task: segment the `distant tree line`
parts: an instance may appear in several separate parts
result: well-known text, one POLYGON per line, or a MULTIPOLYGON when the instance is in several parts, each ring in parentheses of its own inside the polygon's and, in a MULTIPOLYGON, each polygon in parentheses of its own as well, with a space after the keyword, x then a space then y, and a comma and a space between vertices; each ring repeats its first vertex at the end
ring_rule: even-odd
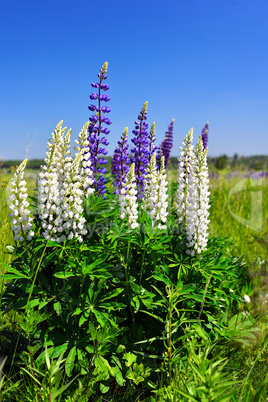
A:
MULTIPOLYGON (((230 168, 234 170, 264 170, 268 170, 268 155, 257 155, 245 157, 234 153, 234 157, 229 157, 225 154, 217 157, 208 157, 208 165, 210 170, 222 170, 226 168, 230 168)), ((27 164, 27 169, 38 170, 44 162, 42 159, 30 159, 27 164)), ((5 160, 1 161, 0 168, 11 169, 11 167, 17 166, 23 161, 19 160, 5 160)), ((168 164, 168 169, 172 170, 177 169, 178 162, 177 157, 170 157, 168 164)), ((111 157, 108 157, 107 169, 109 170, 111 166, 111 157)))

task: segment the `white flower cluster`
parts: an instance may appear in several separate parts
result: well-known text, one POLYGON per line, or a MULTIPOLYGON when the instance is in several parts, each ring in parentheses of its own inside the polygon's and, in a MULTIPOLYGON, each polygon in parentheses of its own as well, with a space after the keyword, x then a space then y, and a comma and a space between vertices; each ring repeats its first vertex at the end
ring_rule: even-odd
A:
POLYGON ((183 143, 180 156, 178 160, 179 164, 178 169, 177 210, 179 223, 184 221, 187 238, 187 253, 193 255, 200 254, 202 250, 206 249, 208 233, 209 199, 209 184, 207 162, 207 147, 204 152, 201 135, 198 140, 195 153, 192 145, 193 135, 193 130, 190 130, 183 143))
POLYGON ((11 181, 11 186, 8 190, 11 192, 11 196, 9 197, 10 203, 10 211, 9 215, 11 219, 11 228, 14 234, 14 239, 22 242, 24 239, 31 240, 34 235, 32 228, 32 224, 33 218, 30 216, 29 203, 27 200, 28 196, 26 186, 26 182, 24 179, 24 173, 27 161, 26 158, 20 165, 16 171, 11 181))
POLYGON ((125 180, 125 185, 121 190, 121 194, 119 195, 120 209, 120 218, 123 219, 127 216, 128 225, 133 229, 137 228, 139 225, 137 221, 138 219, 138 210, 137 195, 137 191, 135 175, 135 163, 133 163, 130 168, 125 180))
POLYGON ((75 150, 75 157, 66 176, 64 186, 65 190, 62 202, 62 210, 63 226, 68 236, 68 239, 77 238, 78 241, 83 242, 83 235, 86 235, 87 231, 85 228, 86 219, 82 216, 83 210, 83 202, 84 194, 87 197, 94 192, 94 189, 90 187, 93 183, 92 174, 90 167, 91 163, 89 160, 90 156, 87 137, 87 133, 88 123, 86 123, 79 135, 79 140, 75 141, 76 145, 75 150))
POLYGON ((81 186, 84 190, 84 193, 87 199, 88 196, 94 192, 94 188, 91 187, 94 181, 92 177, 93 173, 91 169, 91 165, 89 147, 88 134, 87 130, 89 125, 88 121, 83 127, 79 134, 78 138, 75 142, 76 146, 74 147, 75 153, 75 157, 82 153, 78 167, 78 171, 80 175, 80 182, 81 186))
POLYGON ((158 229, 166 229, 166 224, 168 212, 167 211, 168 204, 167 199, 168 198, 167 191, 168 182, 167 182, 165 169, 164 166, 164 156, 161 157, 161 164, 159 172, 156 167, 156 154, 154 153, 151 158, 147 171, 145 188, 144 201, 143 207, 148 213, 152 221, 153 226, 157 225, 158 229))
POLYGON ((189 177, 191 177, 193 170, 193 160, 195 156, 194 153, 194 146, 192 145, 193 137, 193 128, 188 133, 182 144, 183 146, 179 148, 180 150, 180 155, 178 159, 178 177, 177 181, 178 185, 177 190, 177 209, 178 221, 182 222, 186 219, 187 207, 189 188, 189 177))
POLYGON ((88 123, 84 126, 79 135, 79 139, 76 143, 76 156, 74 160, 70 156, 70 143, 71 129, 64 135, 66 128, 62 128, 62 121, 57 125, 52 137, 47 144, 46 165, 42 166, 38 178, 38 188, 39 216, 43 230, 42 234, 45 238, 59 242, 63 242, 66 237, 70 239, 77 236, 79 241, 82 241, 82 235, 86 234, 85 223, 85 218, 81 216, 82 212, 83 197, 86 191, 86 197, 93 191, 89 188, 92 183, 92 173, 90 168, 88 143, 86 134, 88 123))

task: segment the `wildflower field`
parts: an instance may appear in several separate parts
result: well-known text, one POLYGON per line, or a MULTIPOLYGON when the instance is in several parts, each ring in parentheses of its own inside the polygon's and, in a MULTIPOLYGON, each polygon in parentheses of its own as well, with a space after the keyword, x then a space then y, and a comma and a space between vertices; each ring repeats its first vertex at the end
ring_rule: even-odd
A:
POLYGON ((267 267, 268 255, 268 181, 266 175, 255 172, 246 178, 243 171, 231 178, 231 169, 210 174, 207 164, 208 140, 208 123, 194 141, 192 129, 186 134, 178 153, 177 168, 173 169, 169 164, 175 120, 171 120, 164 138, 159 147, 155 146, 155 123, 149 128, 147 121, 148 105, 146 101, 133 125, 131 141, 128 141, 128 128, 123 129, 110 165, 106 157, 111 120, 106 116, 109 112, 106 80, 108 64, 104 63, 98 75, 98 82, 90 84, 97 90, 90 95, 92 115, 76 138, 73 157, 71 150, 71 133, 59 123, 48 141, 46 157, 38 173, 27 169, 27 160, 11 170, 1 169, 0 216, 1 231, 0 254, 1 267, 0 350, 1 362, 0 401, 217 401, 265 401, 268 397, 267 267))

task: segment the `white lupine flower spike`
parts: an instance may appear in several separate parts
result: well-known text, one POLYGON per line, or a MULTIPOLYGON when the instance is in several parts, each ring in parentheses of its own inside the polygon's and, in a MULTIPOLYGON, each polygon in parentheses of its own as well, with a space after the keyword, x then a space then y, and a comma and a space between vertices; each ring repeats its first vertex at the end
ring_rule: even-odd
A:
POLYGON ((178 221, 185 223, 185 229, 186 233, 188 250, 186 252, 192 256, 200 254, 202 250, 206 249, 208 233, 209 199, 209 186, 207 162, 207 147, 204 152, 201 135, 198 140, 195 153, 192 145, 193 135, 192 128, 187 135, 183 143, 183 147, 180 148, 181 152, 179 159, 178 172, 177 207, 178 221))
POLYGON ((42 234, 46 240, 47 239, 57 241, 64 241, 65 237, 62 233, 59 239, 58 233, 59 234, 58 228, 62 228, 62 197, 65 192, 63 188, 64 178, 64 165, 62 160, 64 149, 66 149, 67 141, 64 142, 63 135, 67 128, 62 128, 62 120, 56 127, 54 132, 52 134, 52 138, 48 141, 45 161, 45 165, 41 166, 37 181, 38 190, 39 212, 39 217, 41 220, 41 225, 43 230, 42 234))
POLYGON ((166 174, 164 166, 164 155, 161 159, 161 166, 159 171, 157 171, 156 162, 156 154, 154 153, 151 158, 147 171, 146 179, 144 200, 143 207, 148 213, 152 221, 152 225, 156 226, 160 229, 166 229, 167 211, 168 204, 167 200, 168 196, 167 193, 167 189, 168 183, 166 179, 166 174))
POLYGON ((82 152, 82 156, 80 160, 80 164, 78 168, 81 176, 80 177, 81 184, 85 191, 86 198, 95 191, 92 186, 94 182, 93 177, 93 173, 91 169, 90 153, 89 150, 88 132, 87 130, 89 125, 88 121, 83 127, 78 136, 78 140, 75 140, 75 144, 74 148, 75 152, 75 156, 82 152))
POLYGON ((178 181, 177 194, 177 211, 178 219, 179 223, 185 222, 187 214, 187 207, 189 187, 189 178, 192 174, 193 166, 193 160, 195 157, 194 152, 194 148, 192 144, 193 138, 193 128, 188 133, 182 144, 183 146, 179 148, 180 150, 180 155, 178 159, 178 178, 177 183, 178 181))
POLYGON ((62 204, 62 218, 63 220, 61 228, 62 232, 64 230, 68 239, 77 238, 79 242, 83 242, 83 235, 86 235, 87 231, 85 228, 85 224, 86 220, 82 215, 83 211, 83 206, 84 190, 81 185, 81 176, 79 167, 83 156, 81 151, 75 158, 71 165, 69 173, 69 181, 68 190, 67 187, 63 197, 62 204))
POLYGON ((209 203, 209 179, 207 163, 207 157, 208 147, 203 151, 203 145, 202 138, 200 135, 196 147, 196 192, 197 190, 195 224, 196 236, 195 249, 197 254, 200 254, 202 250, 206 249, 208 237, 209 211, 210 206, 209 203))
POLYGON ((119 195, 120 209, 120 218, 122 219, 127 218, 127 221, 130 227, 133 229, 137 228, 139 225, 137 221, 138 219, 138 211, 137 194, 137 190, 135 174, 135 162, 131 166, 126 178, 124 187, 121 190, 121 194, 119 195))
POLYGON ((75 149, 75 161, 70 155, 70 145, 71 129, 64 135, 66 128, 62 128, 62 120, 57 126, 52 136, 47 145, 47 156, 38 176, 38 188, 39 216, 41 220, 41 225, 43 230, 42 235, 47 239, 62 242, 67 238, 77 237, 80 242, 83 234, 84 236, 87 232, 84 226, 86 220, 82 216, 83 208, 82 206, 84 194, 87 198, 93 191, 91 187, 93 182, 89 158, 90 157, 87 136, 87 131, 88 123, 85 124, 79 135, 75 149))
POLYGON ((11 219, 11 229, 14 235, 14 240, 17 240, 21 242, 26 239, 31 240, 34 235, 32 228, 33 217, 30 216, 29 202, 27 200, 28 196, 26 186, 26 182, 24 179, 25 168, 27 163, 27 159, 25 159, 19 166, 11 180, 11 186, 9 190, 11 192, 11 196, 9 197, 10 203, 10 211, 9 215, 11 219))

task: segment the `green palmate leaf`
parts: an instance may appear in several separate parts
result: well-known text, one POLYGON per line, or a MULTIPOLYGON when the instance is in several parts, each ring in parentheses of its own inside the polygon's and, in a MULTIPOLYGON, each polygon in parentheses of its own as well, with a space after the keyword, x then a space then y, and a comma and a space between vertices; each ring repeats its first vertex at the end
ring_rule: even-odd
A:
POLYGON ((95 360, 94 361, 95 367, 104 374, 107 380, 109 379, 109 375, 114 376, 115 376, 115 372, 114 371, 107 360, 102 356, 96 356, 95 360))
POLYGON ((67 376, 70 377, 72 373, 74 367, 75 359, 77 351, 76 350, 76 346, 73 346, 69 353, 65 362, 65 368, 67 376))
POLYGON ((40 310, 48 304, 51 300, 50 298, 49 300, 45 300, 39 303, 38 308, 40 310))
POLYGON ((200 402, 200 401, 199 397, 198 399, 196 398, 191 394, 180 389, 175 390, 181 395, 185 397, 188 400, 196 402, 200 402))
POLYGON ((39 306, 40 301, 38 300, 40 299, 31 299, 28 303, 28 307, 31 308, 36 307, 34 306, 39 306))
POLYGON ((122 293, 124 289, 122 288, 118 288, 114 290, 110 292, 109 292, 100 298, 99 300, 102 301, 113 298, 117 296, 121 293, 122 293))
POLYGON ((68 342, 66 342, 61 345, 57 346, 53 348, 53 351, 50 356, 52 358, 56 358, 58 357, 65 352, 68 348, 68 342))
POLYGON ((62 311, 62 307, 60 302, 59 301, 55 301, 57 302, 54 302, 53 307, 57 314, 58 315, 60 315, 62 311))
POLYGON ((130 352, 129 352, 125 354, 124 354, 123 358, 126 360, 125 363, 126 366, 129 367, 135 362, 136 362, 137 356, 130 352))
POLYGON ((142 312, 150 316, 163 323, 164 323, 164 321, 161 317, 157 316, 157 315, 145 310, 140 310, 140 312, 142 312))
POLYGON ((53 275, 57 278, 62 279, 67 279, 67 278, 75 276, 76 275, 72 272, 64 271, 60 272, 53 273, 55 274, 53 275))
POLYGON ((5 280, 17 279, 21 278, 30 279, 29 275, 24 271, 25 272, 21 272, 16 269, 5 264, 2 264, 3 266, 6 270, 5 275, 4 273, 5 280))
POLYGON ((110 387, 108 386, 110 385, 106 385, 102 383, 100 383, 100 390, 102 394, 103 392, 103 394, 108 392, 110 387))
MULTIPOLYGON (((14 245, 6 244, 5 247, 8 251, 10 253, 14 254, 16 251, 16 247, 14 245)), ((3 265, 5 265, 4 263, 3 265)))

